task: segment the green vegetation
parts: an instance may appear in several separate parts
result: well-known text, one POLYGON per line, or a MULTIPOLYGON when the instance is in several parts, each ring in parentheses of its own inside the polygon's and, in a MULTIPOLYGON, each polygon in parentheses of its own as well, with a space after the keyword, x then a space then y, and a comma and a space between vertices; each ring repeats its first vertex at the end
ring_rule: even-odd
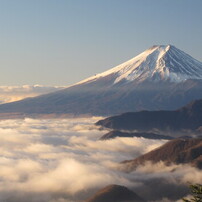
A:
POLYGON ((190 199, 183 198, 182 200, 185 202, 202 202, 202 185, 200 184, 196 184, 194 185, 190 185, 190 187, 192 198, 190 199))

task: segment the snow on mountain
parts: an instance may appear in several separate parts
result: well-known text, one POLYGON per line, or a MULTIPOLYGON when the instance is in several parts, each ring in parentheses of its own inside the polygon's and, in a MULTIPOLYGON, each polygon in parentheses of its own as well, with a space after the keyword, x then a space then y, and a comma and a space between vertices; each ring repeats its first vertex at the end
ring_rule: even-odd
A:
POLYGON ((76 84, 81 84, 86 83, 93 82, 101 78, 108 76, 113 76, 114 81, 112 82, 115 84, 121 81, 135 81, 140 83, 146 80, 153 81, 167 81, 179 83, 188 79, 202 79, 202 63, 191 57, 191 56, 171 45, 161 45, 159 46, 154 46, 148 49, 142 53, 128 61, 113 68, 109 70, 86 79, 76 84))
POLYGON ((49 116, 69 115, 69 114, 78 116, 83 115, 97 115, 105 116, 114 115, 126 112, 144 110, 172 110, 180 107, 194 100, 202 98, 202 63, 196 60, 187 54, 171 45, 162 46, 154 46, 130 60, 107 71, 96 75, 64 89, 58 91, 33 98, 28 98, 20 101, 0 105, 0 113, 1 117, 16 117, 16 113, 18 117, 27 116, 36 117, 40 114, 49 116))

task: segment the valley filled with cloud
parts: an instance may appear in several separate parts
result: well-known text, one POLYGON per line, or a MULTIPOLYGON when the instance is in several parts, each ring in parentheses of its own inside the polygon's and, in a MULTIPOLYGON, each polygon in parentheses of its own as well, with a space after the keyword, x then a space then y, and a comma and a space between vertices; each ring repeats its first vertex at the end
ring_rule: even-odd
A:
MULTIPOLYGON (((172 0, 166 1, 110 0, 19 0, 7 1, 0 0, 0 51, 1 55, 0 94, 0 202, 181 202, 185 199, 192 199, 202 186, 202 56, 201 52, 202 42, 201 10, 202 0, 172 0)), ((202 193, 198 198, 202 202, 202 193)))
POLYGON ((103 141, 98 139, 108 131, 100 130, 93 124, 101 118, 99 117, 91 117, 93 118, 57 119, 48 120, 38 119, 5 120, 0 122, 0 201, 14 202, 18 201, 25 202, 29 197, 29 201, 52 202, 75 201, 83 201, 93 194, 99 189, 110 184, 117 184, 127 186, 141 196, 152 201, 177 199, 182 195, 186 195, 188 183, 200 183, 202 180, 202 173, 198 170, 189 166, 176 165, 166 166, 162 163, 153 165, 149 163, 144 166, 140 166, 133 172, 125 172, 123 165, 119 163, 125 160, 132 159, 138 156, 158 147, 166 142, 166 140, 155 140, 140 138, 119 138, 103 141))

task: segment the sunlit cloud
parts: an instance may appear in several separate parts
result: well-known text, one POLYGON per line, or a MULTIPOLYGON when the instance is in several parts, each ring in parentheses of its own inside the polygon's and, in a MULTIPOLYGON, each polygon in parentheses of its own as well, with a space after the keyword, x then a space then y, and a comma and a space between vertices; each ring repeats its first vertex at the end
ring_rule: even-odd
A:
POLYGON ((34 97, 40 95, 50 93, 65 88, 65 86, 52 86, 34 85, 24 85, 22 86, 0 86, 0 104, 16 101, 26 98, 30 97, 34 97))
MULTIPOLYGON (((108 131, 101 131, 93 124, 101 117, 89 119, 81 118, 76 119, 50 120, 27 119, 21 120, 0 120, 0 201, 26 201, 26 197, 32 198, 33 201, 48 202, 76 201, 87 198, 96 190, 110 184, 119 184, 124 185, 141 193, 140 187, 148 190, 146 196, 152 198, 150 191, 152 188, 151 182, 156 179, 163 179, 160 183, 165 181, 168 183, 161 186, 165 188, 169 185, 176 186, 181 185, 185 188, 185 184, 189 182, 193 183, 202 180, 202 175, 200 171, 187 165, 184 166, 174 165, 167 167, 162 162, 154 165, 149 163, 144 166, 140 166, 134 171, 130 173, 123 172, 120 168, 120 161, 134 158, 151 150, 165 143, 167 140, 152 140, 141 138, 117 138, 104 141, 100 141, 99 138, 108 131)), ((161 198, 160 194, 157 198, 161 198)))

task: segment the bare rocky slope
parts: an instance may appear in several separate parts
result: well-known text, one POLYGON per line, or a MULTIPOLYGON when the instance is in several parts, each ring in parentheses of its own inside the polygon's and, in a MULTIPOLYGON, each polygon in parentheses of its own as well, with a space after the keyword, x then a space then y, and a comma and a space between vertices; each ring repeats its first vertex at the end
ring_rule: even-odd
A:
POLYGON ((192 166, 199 168, 197 169, 202 169, 202 138, 185 139, 182 138, 178 139, 171 140, 162 146, 143 155, 139 157, 132 160, 128 160, 123 162, 125 168, 130 171, 141 165, 143 165, 147 162, 157 163, 161 161, 168 165, 173 164, 188 164, 192 166))

